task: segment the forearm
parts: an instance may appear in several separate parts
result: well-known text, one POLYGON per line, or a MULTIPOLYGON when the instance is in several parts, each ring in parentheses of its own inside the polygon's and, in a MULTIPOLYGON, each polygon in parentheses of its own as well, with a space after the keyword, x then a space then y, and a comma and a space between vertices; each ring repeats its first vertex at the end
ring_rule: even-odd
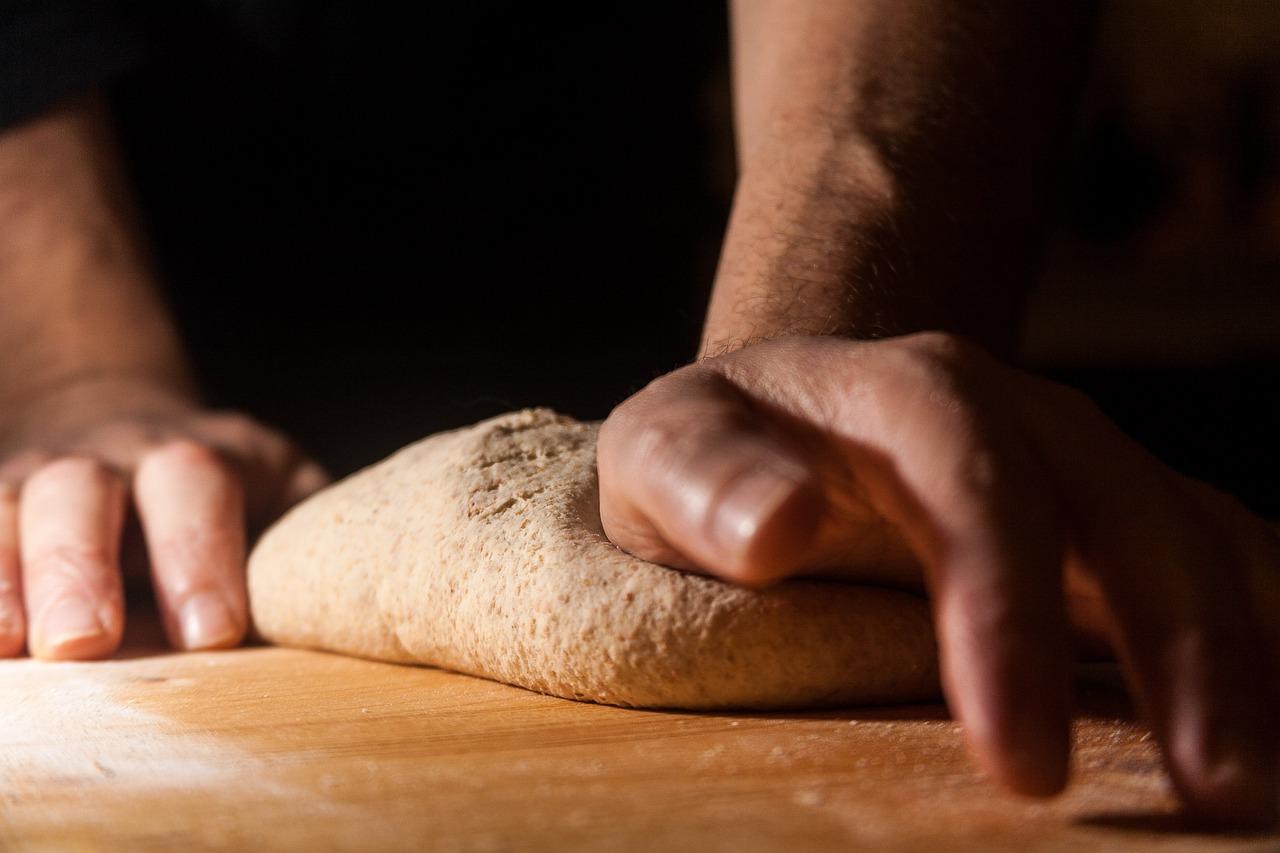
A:
POLYGON ((92 99, 66 105, 38 119, 0 133, 0 325, 0 435, 33 399, 75 384, 137 379, 143 385, 185 395, 189 390, 188 374, 176 335, 157 295, 102 106, 92 99))
POLYGON ((939 0, 735 0, 733 10, 735 108, 740 177, 704 335, 703 352, 722 352, 762 338, 794 333, 876 337, 929 328, 960 330, 1000 350, 1009 344, 1019 299, 1035 265, 1043 206, 1091 22, 1089 3, 1029 4, 1013 1, 984 4, 939 0))

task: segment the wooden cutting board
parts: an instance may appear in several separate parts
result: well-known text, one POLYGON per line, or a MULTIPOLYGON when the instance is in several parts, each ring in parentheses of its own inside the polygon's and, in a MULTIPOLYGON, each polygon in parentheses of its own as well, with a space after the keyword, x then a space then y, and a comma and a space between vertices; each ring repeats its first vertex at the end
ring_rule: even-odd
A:
POLYGON ((1143 731, 1120 718, 1120 698, 1105 688, 1088 689, 1078 726, 1074 784, 1065 796, 1043 803, 1014 799, 987 786, 966 761, 958 730, 939 707, 900 707, 803 714, 695 714, 634 711, 565 701, 465 676, 274 647, 182 655, 163 652, 152 630, 112 662, 52 665, 26 660, 0 662, 0 848, 112 850, 185 849, 610 849, 864 849, 881 851, 1280 850, 1280 836, 1195 834, 1181 827, 1153 744, 1143 731))

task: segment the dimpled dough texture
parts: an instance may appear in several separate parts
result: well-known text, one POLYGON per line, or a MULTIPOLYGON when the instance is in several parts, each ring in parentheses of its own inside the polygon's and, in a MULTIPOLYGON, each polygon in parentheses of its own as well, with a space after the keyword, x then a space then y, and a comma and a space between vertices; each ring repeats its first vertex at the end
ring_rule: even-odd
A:
POLYGON ((935 647, 927 605, 915 595, 883 589, 812 581, 792 581, 758 592, 647 563, 618 550, 604 536, 599 519, 594 457, 597 428, 544 410, 527 410, 424 439, 308 499, 265 534, 250 558, 249 581, 254 618, 261 634, 271 641, 396 662, 426 664, 494 679, 562 697, 626 706, 681 708, 791 708, 928 699, 938 694, 935 647))

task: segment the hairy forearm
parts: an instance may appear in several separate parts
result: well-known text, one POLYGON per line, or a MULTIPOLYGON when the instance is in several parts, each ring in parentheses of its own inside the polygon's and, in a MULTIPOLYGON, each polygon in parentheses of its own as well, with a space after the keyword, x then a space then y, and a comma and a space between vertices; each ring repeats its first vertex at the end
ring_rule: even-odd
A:
POLYGON ((189 390, 187 371, 174 330, 156 294, 102 105, 93 98, 68 104, 0 135, 0 324, 0 430, 34 400, 73 384, 138 379, 141 384, 183 394, 189 390))
POLYGON ((703 352, 722 352, 762 338, 794 333, 877 337, 928 328, 944 328, 969 334, 1000 350, 1009 346, 1019 300, 1035 265, 1043 207, 1092 20, 1090 3, 1027 4, 1014 0, 976 4, 967 0, 736 0, 733 5, 735 111, 740 175, 703 340, 703 352))

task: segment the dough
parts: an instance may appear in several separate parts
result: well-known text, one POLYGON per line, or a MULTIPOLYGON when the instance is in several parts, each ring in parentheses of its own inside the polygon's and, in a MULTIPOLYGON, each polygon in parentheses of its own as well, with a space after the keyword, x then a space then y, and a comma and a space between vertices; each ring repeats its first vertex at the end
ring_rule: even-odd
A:
POLYGON ((265 534, 248 561, 250 597, 257 629, 267 640, 395 662, 426 664, 498 680, 561 697, 627 706, 697 709, 776 709, 933 699, 938 694, 934 636, 926 602, 905 592, 822 581, 791 581, 757 592, 637 560, 609 543, 600 527, 594 453, 597 428, 541 409, 507 414, 463 429, 431 436, 332 486, 295 508, 265 534))

